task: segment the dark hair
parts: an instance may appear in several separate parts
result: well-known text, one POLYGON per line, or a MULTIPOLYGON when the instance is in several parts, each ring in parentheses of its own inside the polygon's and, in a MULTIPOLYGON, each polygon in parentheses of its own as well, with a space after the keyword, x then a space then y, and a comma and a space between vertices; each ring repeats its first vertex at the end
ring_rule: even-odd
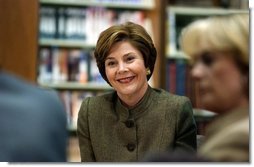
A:
POLYGON ((136 24, 132 22, 126 22, 125 24, 121 24, 112 26, 102 32, 99 37, 96 45, 94 53, 99 71, 103 78, 109 83, 109 82, 106 76, 105 69, 105 61, 108 55, 110 50, 114 44, 120 41, 126 41, 130 42, 132 46, 139 50, 142 54, 144 59, 146 69, 147 68, 149 68, 151 73, 147 76, 147 80, 149 80, 153 72, 156 59, 157 53, 156 49, 150 36, 144 28, 140 25, 136 24))

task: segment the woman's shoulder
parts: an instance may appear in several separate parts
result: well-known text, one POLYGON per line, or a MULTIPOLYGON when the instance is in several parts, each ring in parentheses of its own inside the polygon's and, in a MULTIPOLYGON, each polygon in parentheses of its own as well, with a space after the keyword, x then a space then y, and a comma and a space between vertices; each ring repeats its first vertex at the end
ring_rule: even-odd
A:
POLYGON ((82 114, 89 114, 91 117, 91 114, 95 116, 97 116, 101 114, 101 111, 106 111, 110 109, 112 105, 114 96, 116 94, 113 92, 109 92, 94 96, 90 96, 83 99, 80 109, 79 113, 82 114))
POLYGON ((157 99, 171 101, 177 102, 177 101, 181 102, 185 101, 189 101, 189 98, 185 96, 174 94, 167 91, 163 89, 159 88, 153 88, 154 96, 157 99))
POLYGON ((110 92, 106 92, 95 96, 90 96, 85 98, 84 101, 89 101, 89 103, 93 103, 98 104, 105 102, 112 102, 116 94, 115 91, 108 91, 110 92))

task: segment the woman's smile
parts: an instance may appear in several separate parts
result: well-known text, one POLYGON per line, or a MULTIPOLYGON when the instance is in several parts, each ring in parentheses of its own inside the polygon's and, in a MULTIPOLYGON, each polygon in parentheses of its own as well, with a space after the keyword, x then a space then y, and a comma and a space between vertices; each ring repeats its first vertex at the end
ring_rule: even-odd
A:
POLYGON ((136 76, 132 76, 130 77, 126 77, 118 79, 116 80, 122 84, 126 84, 131 82, 135 77, 136 76))

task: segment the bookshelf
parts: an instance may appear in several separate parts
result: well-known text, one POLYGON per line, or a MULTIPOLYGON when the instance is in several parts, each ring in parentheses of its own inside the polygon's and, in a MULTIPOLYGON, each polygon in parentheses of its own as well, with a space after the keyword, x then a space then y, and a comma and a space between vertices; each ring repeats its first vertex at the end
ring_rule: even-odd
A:
POLYGON ((77 110, 81 103, 81 99, 87 96, 93 96, 113 89, 102 79, 97 68, 95 60, 93 56, 93 52, 99 33, 111 25, 124 22, 128 20, 138 23, 145 27, 152 37, 158 50, 158 58, 155 67, 154 74, 151 79, 152 86, 156 87, 160 87, 160 76, 159 74, 161 70, 160 65, 161 54, 164 50, 161 43, 163 41, 161 38, 163 19, 160 17, 163 13, 165 5, 153 0, 137 0, 133 1, 125 0, 89 0, 85 1, 81 0, 40 0, 39 16, 38 51, 38 56, 37 81, 40 86, 57 90, 66 107, 68 117, 69 128, 72 132, 76 128, 77 110))
POLYGON ((167 24, 168 36, 167 41, 166 52, 166 56, 169 58, 189 58, 181 52, 179 47, 178 40, 179 35, 183 27, 195 20, 199 19, 200 18, 208 17, 214 15, 220 15, 234 13, 244 13, 248 12, 248 10, 234 9, 229 9, 210 7, 211 8, 193 7, 173 6, 169 6, 171 7, 167 7, 167 20, 168 18, 167 24))

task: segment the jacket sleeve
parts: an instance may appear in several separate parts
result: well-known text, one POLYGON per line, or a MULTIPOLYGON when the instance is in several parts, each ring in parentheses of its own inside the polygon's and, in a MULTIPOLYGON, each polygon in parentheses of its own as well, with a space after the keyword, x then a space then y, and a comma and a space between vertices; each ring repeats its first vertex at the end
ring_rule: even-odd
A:
POLYGON ((89 116, 88 112, 89 108, 89 102, 90 98, 88 96, 82 103, 79 112, 78 116, 77 129, 77 134, 79 142, 80 153, 82 162, 91 162, 95 161, 95 159, 91 142, 90 138, 89 125, 89 116))
POLYGON ((179 107, 180 107, 180 111, 179 111, 177 116, 176 135, 176 141, 175 150, 181 150, 193 152, 196 152, 197 148, 197 142, 196 138, 197 134, 197 129, 195 121, 193 114, 192 106, 190 101, 188 98, 184 97, 184 101, 183 99, 182 101, 179 107))

